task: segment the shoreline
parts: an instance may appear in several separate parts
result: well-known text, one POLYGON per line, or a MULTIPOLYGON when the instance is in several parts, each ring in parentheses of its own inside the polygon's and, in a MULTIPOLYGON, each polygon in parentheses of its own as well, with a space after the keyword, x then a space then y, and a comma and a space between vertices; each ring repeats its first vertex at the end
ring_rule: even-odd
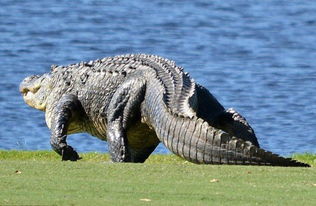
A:
MULTIPOLYGON (((61 157, 53 151, 45 150, 0 150, 0 160, 28 160, 51 161, 61 161, 61 157)), ((167 163, 171 164, 175 163, 180 164, 191 164, 196 165, 193 163, 191 163, 173 154, 159 154, 155 153, 150 155, 148 159, 145 162, 145 164, 149 163, 153 163, 157 164, 162 163, 167 163)), ((110 161, 109 157, 109 153, 93 152, 89 152, 85 153, 78 153, 83 158, 77 162, 108 162, 110 161)), ((299 161, 310 164, 312 167, 316 167, 316 154, 306 153, 301 154, 297 153, 290 156, 292 158, 299 161)))

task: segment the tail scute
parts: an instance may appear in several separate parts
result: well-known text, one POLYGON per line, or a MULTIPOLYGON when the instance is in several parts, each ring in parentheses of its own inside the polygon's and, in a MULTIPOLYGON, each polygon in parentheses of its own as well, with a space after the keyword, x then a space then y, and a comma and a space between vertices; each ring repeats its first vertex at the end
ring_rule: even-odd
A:
POLYGON ((277 166, 294 167, 310 167, 310 165, 305 163, 300 162, 290 158, 285 158, 271 152, 267 151, 257 148, 257 154, 263 161, 265 165, 277 166))

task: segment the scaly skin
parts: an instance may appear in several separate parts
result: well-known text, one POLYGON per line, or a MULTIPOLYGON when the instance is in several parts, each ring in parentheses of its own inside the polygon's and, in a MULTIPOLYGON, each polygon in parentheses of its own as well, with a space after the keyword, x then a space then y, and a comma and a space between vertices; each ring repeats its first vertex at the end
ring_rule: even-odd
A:
POLYGON ((215 164, 238 164, 292 166, 309 166, 309 165, 275 155, 260 148, 254 132, 246 120, 239 113, 232 109, 225 110, 223 106, 212 96, 208 90, 197 84, 172 61, 157 56, 140 54, 111 57, 85 63, 75 64, 67 66, 52 66, 51 72, 40 76, 27 77, 20 85, 20 91, 23 95, 25 102, 30 106, 45 112, 46 122, 51 131, 51 144, 53 149, 62 156, 62 160, 76 161, 80 158, 76 151, 65 142, 68 134, 86 132, 108 142, 112 162, 144 162, 161 141, 174 153, 194 163, 215 164))

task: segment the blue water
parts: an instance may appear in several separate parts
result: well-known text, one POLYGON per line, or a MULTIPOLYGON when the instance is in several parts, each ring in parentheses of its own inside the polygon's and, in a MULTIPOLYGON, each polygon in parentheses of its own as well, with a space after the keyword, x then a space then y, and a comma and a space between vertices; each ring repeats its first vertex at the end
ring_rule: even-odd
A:
MULTIPOLYGON (((316 152, 316 5, 315 1, 302 0, 298 1, 281 1, 267 0, 263 1, 207 0, 188 1, 164 0, 105 1, 89 0, 68 1, 64 0, 47 0, 43 1, 27 0, 1 0, 0 15, 0 141, 0 149, 35 150, 50 149, 49 140, 49 132, 44 121, 44 114, 27 106, 23 101, 18 91, 19 82, 27 75, 48 72, 51 64, 67 64, 126 53, 149 53, 161 55, 174 60, 188 71, 195 80, 205 86, 227 107, 233 107, 245 116, 255 130, 262 147, 283 155, 287 155, 297 152, 316 152)), ((69 143, 81 152, 92 151, 107 152, 106 143, 88 135, 81 134, 68 137, 69 143)), ((168 152, 161 144, 156 152, 168 152)))

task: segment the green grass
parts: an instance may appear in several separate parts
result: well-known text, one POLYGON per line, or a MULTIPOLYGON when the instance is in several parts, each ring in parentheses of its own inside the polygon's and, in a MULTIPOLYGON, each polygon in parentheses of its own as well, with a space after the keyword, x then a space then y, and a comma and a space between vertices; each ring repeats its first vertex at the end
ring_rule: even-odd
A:
MULTIPOLYGON (((248 205, 315 205, 316 189, 316 168, 291 168, 255 166, 197 165, 186 162, 173 155, 152 155, 145 164, 133 164, 129 163, 121 164, 109 163, 107 155, 95 153, 82 154, 83 159, 77 162, 61 162, 59 156, 52 152, 42 151, 32 152, 10 151, 0 151, 0 205, 248 205)), ((305 154, 303 155, 295 155, 296 159, 316 165, 316 155, 305 154)))

